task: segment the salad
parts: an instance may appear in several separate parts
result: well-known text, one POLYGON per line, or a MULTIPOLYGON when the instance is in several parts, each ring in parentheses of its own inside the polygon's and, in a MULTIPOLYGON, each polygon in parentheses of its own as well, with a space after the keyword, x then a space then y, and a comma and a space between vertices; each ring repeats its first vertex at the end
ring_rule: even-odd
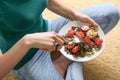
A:
POLYGON ((81 57, 90 56, 94 54, 101 49, 103 42, 103 41, 100 37, 98 33, 98 29, 99 29, 98 27, 94 27, 90 25, 91 26, 84 25, 80 26, 72 26, 71 29, 68 30, 65 35, 62 36, 69 42, 68 44, 64 46, 64 51, 65 49, 66 53, 72 55, 76 57, 81 57))

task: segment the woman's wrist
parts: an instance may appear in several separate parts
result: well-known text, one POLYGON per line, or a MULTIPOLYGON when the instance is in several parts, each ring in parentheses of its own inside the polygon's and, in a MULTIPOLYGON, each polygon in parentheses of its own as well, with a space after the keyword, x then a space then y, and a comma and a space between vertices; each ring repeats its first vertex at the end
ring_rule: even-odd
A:
POLYGON ((79 20, 76 18, 78 18, 78 14, 75 10, 71 10, 71 14, 70 12, 68 16, 71 21, 79 20))
POLYGON ((80 20, 78 18, 81 16, 78 14, 81 14, 75 11, 73 11, 72 14, 72 21, 80 20))
POLYGON ((29 35, 25 35, 20 41, 19 43, 23 45, 26 49, 28 49, 32 48, 32 44, 29 39, 29 35))

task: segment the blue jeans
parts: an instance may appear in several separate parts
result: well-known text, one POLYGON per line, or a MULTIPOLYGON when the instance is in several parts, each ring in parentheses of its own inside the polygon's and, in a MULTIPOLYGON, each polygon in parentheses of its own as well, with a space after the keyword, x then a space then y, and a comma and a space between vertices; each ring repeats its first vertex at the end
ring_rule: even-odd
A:
MULTIPOLYGON (((31 60, 21 68, 20 69, 15 71, 15 73, 19 76, 21 80, 64 80, 61 76, 57 71, 52 63, 50 56, 50 53, 48 52, 44 52, 40 50, 39 50, 31 60)), ((111 3, 103 3, 105 4, 101 4, 93 6, 88 7, 80 10, 79 12, 83 13, 89 16, 95 20, 101 27, 105 33, 109 32, 117 23, 119 19, 119 13, 116 7, 116 6, 111 3)), ((67 71, 66 80, 83 80, 82 65, 82 63, 74 62, 68 67, 67 71)), ((59 32, 59 31, 63 26, 69 22, 69 20, 65 18, 61 17, 54 19, 48 21, 48 31, 52 31, 59 32)))

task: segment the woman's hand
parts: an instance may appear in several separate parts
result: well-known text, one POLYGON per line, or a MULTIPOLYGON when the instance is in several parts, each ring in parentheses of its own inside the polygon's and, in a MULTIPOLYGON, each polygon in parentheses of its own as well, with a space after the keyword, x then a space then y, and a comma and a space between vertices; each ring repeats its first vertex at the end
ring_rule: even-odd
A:
POLYGON ((81 21, 84 22, 89 23, 95 27, 98 27, 98 25, 93 19, 86 15, 78 12, 77 11, 73 11, 73 15, 72 16, 74 17, 71 17, 71 20, 75 21, 73 20, 77 21, 81 21))
POLYGON ((46 51, 50 51, 50 52, 55 50, 55 43, 61 44, 58 46, 58 50, 59 49, 64 45, 62 44, 66 43, 66 41, 63 37, 58 34, 54 32, 45 32, 43 33, 39 33, 29 34, 25 36, 23 40, 25 40, 25 42, 28 46, 29 45, 30 48, 39 48, 46 51))

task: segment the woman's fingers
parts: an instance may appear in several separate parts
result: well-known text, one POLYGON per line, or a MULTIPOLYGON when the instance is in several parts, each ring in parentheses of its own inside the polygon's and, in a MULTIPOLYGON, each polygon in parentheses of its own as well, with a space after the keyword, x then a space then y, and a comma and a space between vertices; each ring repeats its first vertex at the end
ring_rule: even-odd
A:
POLYGON ((47 49, 50 53, 51 52, 55 50, 55 43, 56 43, 54 39, 50 38, 46 38, 46 40, 45 40, 43 45, 45 45, 43 49, 41 49, 47 51, 47 49))
POLYGON ((95 27, 98 27, 98 24, 91 18, 87 16, 86 18, 86 22, 89 23, 95 27))
POLYGON ((53 37, 53 39, 56 40, 54 41, 60 45, 55 47, 57 47, 57 50, 61 49, 64 44, 68 42, 60 35, 56 33, 52 33, 56 36, 53 37))
POLYGON ((76 12, 75 16, 75 20, 82 21, 88 23, 89 23, 94 26, 97 27, 98 27, 98 25, 93 19, 88 16, 81 13, 76 12))
POLYGON ((65 38, 62 36, 56 33, 54 33, 54 34, 66 43, 67 43, 67 39, 66 41, 65 38))

